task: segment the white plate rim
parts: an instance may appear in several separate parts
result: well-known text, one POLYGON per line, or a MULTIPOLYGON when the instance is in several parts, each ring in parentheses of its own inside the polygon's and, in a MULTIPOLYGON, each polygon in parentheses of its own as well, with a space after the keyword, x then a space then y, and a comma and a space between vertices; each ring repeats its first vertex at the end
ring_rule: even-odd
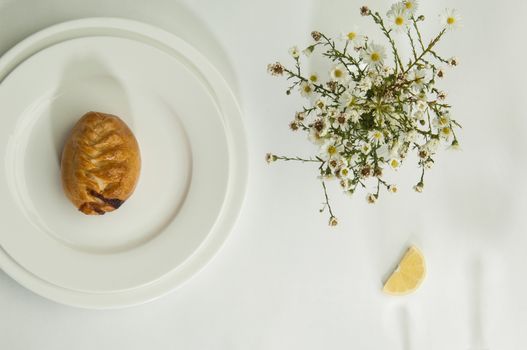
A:
POLYGON ((41 279, 22 267, 0 246, 0 268, 19 283, 34 292, 44 297, 63 304, 86 308, 105 309, 132 306, 156 299, 176 289, 207 265, 223 245, 236 221, 244 200, 247 185, 248 171, 248 160, 247 145, 240 107, 233 92, 218 70, 200 53, 193 47, 175 35, 151 25, 127 19, 108 17, 98 17, 80 19, 57 24, 42 30, 28 37, 13 47, 0 58, 0 81, 12 71, 16 66, 35 53, 49 46, 72 38, 104 34, 113 31, 137 39, 150 40, 169 49, 185 50, 185 54, 191 57, 208 79, 203 82, 210 86, 225 117, 223 121, 228 135, 228 145, 230 156, 228 189, 221 213, 208 237, 187 261, 161 279, 145 286, 127 291, 112 293, 84 293, 59 287, 41 279))

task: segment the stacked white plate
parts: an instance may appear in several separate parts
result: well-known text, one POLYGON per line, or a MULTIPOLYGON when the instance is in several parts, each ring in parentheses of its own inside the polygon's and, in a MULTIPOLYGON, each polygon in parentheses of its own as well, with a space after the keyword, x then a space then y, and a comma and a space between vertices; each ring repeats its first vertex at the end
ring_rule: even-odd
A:
POLYGON ((121 19, 95 18, 63 23, 38 32, 13 48, 0 59, 0 153, 5 168, 0 173, 0 267, 21 284, 43 296, 61 303, 90 308, 106 308, 128 306, 151 300, 169 292, 191 277, 211 259, 227 237, 243 201, 247 174, 247 154, 240 110, 232 91, 219 72, 194 48, 174 35, 146 24, 121 19), (59 159, 63 143, 70 129, 84 113, 92 110, 118 115, 131 127, 140 145, 142 160, 141 176, 135 194, 118 210, 103 216, 84 216, 68 201, 61 188, 59 159))

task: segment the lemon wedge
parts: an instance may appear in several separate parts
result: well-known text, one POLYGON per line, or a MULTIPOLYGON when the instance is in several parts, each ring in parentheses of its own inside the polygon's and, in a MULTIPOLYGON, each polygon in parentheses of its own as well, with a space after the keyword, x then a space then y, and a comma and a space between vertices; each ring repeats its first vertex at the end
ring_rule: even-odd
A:
POLYGON ((422 283, 426 275, 426 268, 424 256, 418 248, 412 245, 406 252, 395 270, 388 279, 384 285, 383 292, 392 295, 405 295, 414 292, 422 283))

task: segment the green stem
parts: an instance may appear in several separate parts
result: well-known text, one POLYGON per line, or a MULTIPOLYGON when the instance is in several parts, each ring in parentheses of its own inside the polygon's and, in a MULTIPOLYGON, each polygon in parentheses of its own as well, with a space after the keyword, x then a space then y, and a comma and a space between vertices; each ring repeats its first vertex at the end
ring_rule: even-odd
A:
MULTIPOLYGON (((328 195, 326 186, 324 181, 322 181, 323 191, 324 189, 325 203, 324 201, 325 207, 326 205, 328 209, 330 214, 330 219, 333 218, 335 218, 335 215, 334 215, 330 204, 328 195)), ((320 210, 323 211, 323 210, 324 209, 320 210)))
POLYGON ((409 65, 403 73, 404 74, 408 73, 410 69, 414 67, 424 56, 432 50, 432 49, 437 43, 446 31, 446 29, 443 29, 430 43, 428 46, 413 63, 409 65))
POLYGON ((407 35, 410 41, 413 54, 415 60, 416 58, 417 60, 417 55, 413 38, 411 34, 410 29, 407 30, 407 35))
POLYGON ((319 158, 314 158, 316 159, 311 158, 307 159, 298 157, 291 157, 274 155, 274 158, 275 156, 277 160, 290 161, 297 161, 306 163, 307 162, 311 162, 324 163, 324 161, 323 160, 319 158))
POLYGON ((403 69, 403 65, 400 58, 394 41, 390 34, 391 30, 388 30, 385 26, 381 16, 377 13, 370 13, 370 14, 374 20, 381 28, 381 30, 388 40, 389 41, 392 48, 392 52, 394 56, 394 60, 396 71, 397 73, 397 71, 398 65, 402 71, 403 69))
POLYGON ((436 59, 445 64, 448 64, 448 60, 445 59, 439 56, 435 51, 431 50, 430 51, 430 52, 436 59))
POLYGON ((418 40, 421 46, 422 50, 426 50, 425 49, 422 38, 421 34, 418 28, 416 19, 412 15, 413 26, 418 36, 418 40))

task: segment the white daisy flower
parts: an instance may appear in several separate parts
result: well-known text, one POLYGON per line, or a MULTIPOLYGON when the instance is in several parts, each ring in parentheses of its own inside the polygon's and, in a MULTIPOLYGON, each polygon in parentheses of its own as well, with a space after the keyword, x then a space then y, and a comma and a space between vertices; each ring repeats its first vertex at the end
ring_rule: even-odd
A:
POLYGON ((434 161, 431 159, 426 160, 423 164, 424 168, 428 170, 432 168, 434 164, 434 161))
POLYGON ((371 149, 371 145, 368 143, 363 143, 360 148, 360 151, 364 154, 366 155, 370 153, 372 148, 371 149))
POLYGON ((327 133, 329 129, 329 124, 326 118, 317 118, 310 126, 311 129, 322 137, 326 136, 327 133))
POLYGON ((338 173, 337 169, 343 168, 348 166, 347 161, 339 155, 331 159, 327 162, 329 167, 332 172, 336 172, 338 173))
POLYGON ((348 178, 351 174, 350 168, 344 167, 338 171, 338 177, 341 178, 348 178))
POLYGON ((357 28, 358 27, 353 27, 350 31, 342 33, 341 35, 341 39, 351 44, 355 47, 361 47, 364 43, 365 36, 359 34, 357 28))
POLYGON ((427 159, 430 155, 430 153, 426 147, 422 146, 420 146, 418 152, 418 156, 422 159, 427 159))
POLYGON ((348 121, 350 117, 348 113, 342 112, 337 115, 333 123, 333 127, 344 131, 348 130, 349 126, 349 125, 348 121))
POLYGON ((440 137, 442 141, 449 142, 450 142, 453 136, 453 132, 451 128, 449 127, 444 127, 439 130, 439 137, 440 137))
POLYGON ((300 55, 300 52, 297 46, 294 46, 289 49, 289 53, 293 58, 298 59, 300 55))
POLYGON ((424 188, 424 183, 422 182, 420 182, 413 187, 413 188, 416 192, 421 193, 422 193, 424 188))
POLYGON ((332 123, 339 113, 340 113, 337 108, 333 107, 328 107, 326 116, 332 123))
POLYGON ((313 73, 311 74, 310 74, 308 78, 309 82, 314 83, 318 83, 319 79, 318 74, 314 73, 313 73))
POLYGON ((393 3, 388 11, 387 10, 386 16, 394 16, 392 15, 396 12, 403 11, 405 10, 404 5, 402 2, 396 2, 398 3, 393 3))
POLYGON ((394 194, 398 192, 398 188, 397 186, 393 184, 394 185, 390 185, 389 184, 388 189, 389 192, 394 194))
POLYGON ((342 145, 337 145, 335 140, 330 139, 325 142, 321 147, 319 151, 319 157, 324 160, 327 160, 336 158, 340 157, 340 152, 342 152, 344 148, 342 145))
POLYGON ((295 119, 296 121, 301 122, 305 120, 305 112, 301 111, 303 112, 296 112, 295 115, 295 119))
POLYGON ((307 82, 302 82, 299 87, 300 93, 302 96, 308 98, 312 96, 314 91, 314 86, 311 84, 307 82))
POLYGON ((459 64, 459 59, 456 57, 452 57, 448 60, 448 64, 452 67, 458 66, 459 64))
POLYGON ((461 148, 458 141, 456 140, 454 140, 448 148, 449 150, 453 150, 457 151, 461 150, 461 148))
POLYGON ((403 3, 404 8, 410 15, 414 15, 416 12, 419 6, 419 5, 418 1, 414 0, 404 0, 403 3))
POLYGON ((460 27, 461 18, 457 10, 453 9, 446 9, 440 16, 440 20, 441 24, 444 28, 448 30, 452 30, 456 29, 460 27))
POLYGON ((377 200, 378 195, 372 194, 371 193, 366 196, 367 203, 368 202, 370 204, 375 204, 377 200))
POLYGON ((392 29, 398 32, 406 30, 410 22, 410 13, 406 9, 403 3, 398 3, 393 5, 389 11, 388 11, 387 15, 390 26, 392 29))
POLYGON ((320 145, 324 143, 325 139, 325 138, 318 133, 315 129, 311 128, 308 135, 308 140, 312 142, 312 143, 316 145, 320 145))
POLYGON ((368 136, 371 142, 378 144, 383 144, 384 142, 384 136, 381 130, 371 130, 368 134, 368 136))
POLYGON ((389 164, 391 168, 395 170, 398 169, 401 164, 400 160, 399 160, 395 158, 394 158, 390 160, 389 164))
POLYGON ((267 69, 268 73, 273 76, 280 76, 284 74, 285 68, 283 65, 278 62, 277 62, 273 64, 268 64, 267 69))
POLYGON ((450 122, 451 120, 449 115, 447 114, 436 117, 433 121, 433 126, 434 126, 439 129, 450 126, 450 122))
POLYGON ((335 159, 330 159, 327 163, 330 170, 333 172, 336 170, 339 165, 339 159, 333 158, 335 159))
POLYGON ((337 65, 331 70, 330 75, 332 80, 339 82, 344 82, 348 79, 349 73, 348 75, 348 70, 342 65, 337 65))
POLYGON ((328 225, 333 227, 338 225, 338 221, 336 217, 332 216, 331 216, 329 220, 329 221, 328 225))
POLYGON ((373 168, 368 165, 364 165, 360 170, 360 176, 365 179, 372 176, 373 174, 373 168))
POLYGON ((327 100, 325 97, 321 97, 315 101, 314 106, 320 111, 324 111, 327 107, 327 100))
POLYGON ((383 46, 372 43, 370 43, 367 49, 361 51, 361 58, 371 67, 377 67, 382 66, 384 59, 386 59, 386 52, 383 46))
POLYGON ((297 121, 295 120, 294 120, 289 123, 289 127, 292 131, 296 131, 299 130, 299 125, 297 121))
POLYGON ((444 101, 446 99, 447 95, 447 93, 443 91, 437 91, 437 99, 441 101, 444 101))

